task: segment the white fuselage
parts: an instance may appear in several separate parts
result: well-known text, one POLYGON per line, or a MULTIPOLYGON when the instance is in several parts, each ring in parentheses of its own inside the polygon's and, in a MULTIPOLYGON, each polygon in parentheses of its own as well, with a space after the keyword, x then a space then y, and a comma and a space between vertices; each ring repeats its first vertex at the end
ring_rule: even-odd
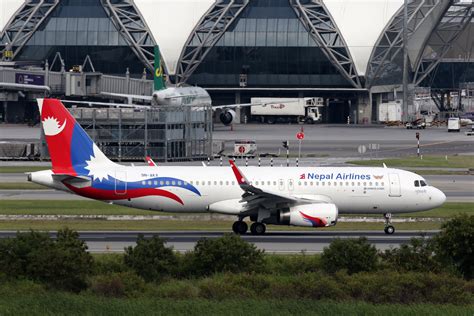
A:
MULTIPOLYGON (((365 168, 299 167, 244 167, 240 170, 255 187, 282 195, 319 200, 325 200, 336 205, 340 213, 401 213, 422 211, 438 207, 443 204, 446 198, 441 191, 429 185, 415 187, 415 181, 426 183, 422 177, 407 171, 388 168, 365 168)), ((94 179, 92 186, 96 183, 100 186, 108 186, 109 190, 116 196, 112 199, 89 194, 89 191, 75 191, 80 195, 106 201, 125 206, 149 210, 172 212, 215 212, 238 215, 241 210, 239 202, 243 194, 230 167, 162 167, 131 167, 114 164, 112 168, 108 168, 108 174, 112 180, 108 185, 105 180, 94 179), (156 188, 164 189, 179 198, 182 203, 165 196, 150 195, 133 198, 133 190, 149 189, 156 188), (188 189, 184 186, 192 186, 193 190, 188 189)), ((51 177, 51 171, 39 171, 31 174, 31 181, 59 189, 72 191, 51 177)))

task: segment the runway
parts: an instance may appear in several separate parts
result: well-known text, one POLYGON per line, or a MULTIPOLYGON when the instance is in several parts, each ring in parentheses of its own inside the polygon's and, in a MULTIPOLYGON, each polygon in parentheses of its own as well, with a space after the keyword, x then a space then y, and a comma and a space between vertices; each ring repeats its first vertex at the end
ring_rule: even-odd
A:
MULTIPOLYGON (((369 242, 376 246, 377 249, 382 250, 388 249, 391 247, 398 247, 402 244, 407 243, 411 238, 420 236, 431 237, 438 231, 427 231, 423 232, 415 231, 403 231, 397 232, 393 235, 386 235, 385 233, 376 231, 330 231, 308 232, 291 232, 273 231, 261 236, 254 236, 249 234, 242 236, 243 239, 256 245, 259 249, 263 249, 268 253, 275 253, 279 254, 292 253, 319 253, 332 241, 337 238, 358 238, 362 236, 367 238, 369 242)), ((125 247, 134 246, 138 235, 141 234, 149 238, 155 234, 167 240, 167 245, 173 247, 176 251, 183 252, 192 250, 196 242, 203 238, 216 238, 222 236, 225 232, 179 231, 172 231, 166 232, 162 231, 152 232, 122 231, 124 232, 112 231, 103 231, 99 232, 93 231, 80 231, 80 239, 86 241, 90 252, 96 253, 119 252, 123 252, 125 247)), ((0 231, 0 238, 14 237, 17 232, 11 231, 0 231)), ((51 232, 51 237, 55 237, 55 232, 51 232)))

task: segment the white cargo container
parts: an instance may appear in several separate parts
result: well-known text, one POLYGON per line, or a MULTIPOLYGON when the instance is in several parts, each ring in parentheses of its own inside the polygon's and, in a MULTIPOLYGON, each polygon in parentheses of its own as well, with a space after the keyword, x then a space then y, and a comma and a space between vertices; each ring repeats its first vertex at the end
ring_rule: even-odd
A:
POLYGON ((379 121, 382 122, 386 122, 401 121, 402 119, 402 104, 399 102, 390 102, 386 103, 381 103, 379 106, 379 121))
POLYGON ((452 131, 456 132, 460 132, 460 118, 456 117, 452 117, 448 119, 448 132, 452 132, 452 131))
POLYGON ((251 104, 265 104, 263 105, 255 105, 251 106, 251 116, 255 119, 272 124, 278 122, 304 122, 310 124, 318 122, 321 120, 321 115, 319 110, 324 104, 322 98, 251 98, 251 104))

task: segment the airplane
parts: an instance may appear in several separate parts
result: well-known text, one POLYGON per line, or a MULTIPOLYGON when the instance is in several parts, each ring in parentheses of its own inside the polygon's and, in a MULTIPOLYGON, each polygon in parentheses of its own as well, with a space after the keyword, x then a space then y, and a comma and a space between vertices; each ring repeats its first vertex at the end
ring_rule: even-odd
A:
POLYGON ((177 212, 218 213, 237 216, 232 228, 236 234, 246 234, 248 226, 244 219, 249 218, 252 223, 250 227, 251 234, 260 235, 265 233, 267 224, 315 227, 336 226, 339 214, 363 213, 384 215, 385 219, 385 233, 393 234, 395 229, 391 221, 391 213, 404 213, 424 211, 441 206, 447 198, 442 191, 428 184, 424 178, 412 172, 384 167, 250 167, 240 168, 230 159, 230 168, 206 166, 126 166, 115 163, 108 159, 58 99, 37 99, 42 125, 53 169, 28 173, 28 181, 96 200, 129 207, 154 211, 177 212))
POLYGON ((222 123, 227 126, 231 125, 237 116, 235 109, 243 107, 258 106, 262 106, 281 103, 280 101, 255 103, 246 103, 219 105, 212 105, 212 100, 209 94, 204 88, 197 86, 185 86, 167 87, 163 75, 163 68, 161 64, 161 56, 159 46, 155 44, 154 51, 155 60, 154 63, 155 67, 154 74, 154 90, 151 96, 147 95, 141 95, 101 92, 101 95, 117 99, 126 100, 127 103, 119 103, 70 100, 63 100, 64 103, 79 104, 84 104, 90 106, 96 105, 112 107, 143 109, 149 109, 153 106, 191 106, 198 110, 203 110, 205 106, 211 106, 212 110, 221 110, 219 118, 222 123), (151 105, 145 105, 133 104, 134 100, 151 103, 151 105))

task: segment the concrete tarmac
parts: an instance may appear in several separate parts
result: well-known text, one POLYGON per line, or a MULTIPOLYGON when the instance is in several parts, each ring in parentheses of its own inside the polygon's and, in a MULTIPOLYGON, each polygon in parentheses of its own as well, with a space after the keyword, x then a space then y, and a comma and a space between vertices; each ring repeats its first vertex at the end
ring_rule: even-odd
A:
MULTIPOLYGON (((277 253, 281 254, 290 253, 319 253, 336 238, 353 238, 366 237, 368 241, 381 250, 389 249, 391 247, 398 247, 402 244, 409 242, 410 238, 424 236, 430 238, 438 231, 403 231, 397 232, 393 235, 387 235, 382 231, 383 225, 380 232, 376 231, 325 231, 303 232, 287 232, 275 231, 269 232, 262 236, 255 236, 248 234, 242 236, 243 239, 254 244, 260 249, 264 250, 268 253, 277 253)), ((139 233, 149 238, 155 234, 167 240, 167 246, 172 246, 176 251, 183 252, 192 250, 197 241, 203 238, 216 238, 221 236, 226 232, 178 231, 166 232, 162 231, 150 232, 126 231, 121 232, 113 231, 103 231, 99 232, 93 231, 80 231, 80 239, 86 241, 90 252, 102 253, 113 252, 123 252, 125 247, 134 246, 139 233)), ((0 238, 6 238, 15 236, 16 232, 12 231, 0 231, 0 238)), ((55 236, 55 232, 51 232, 51 237, 55 236)))

